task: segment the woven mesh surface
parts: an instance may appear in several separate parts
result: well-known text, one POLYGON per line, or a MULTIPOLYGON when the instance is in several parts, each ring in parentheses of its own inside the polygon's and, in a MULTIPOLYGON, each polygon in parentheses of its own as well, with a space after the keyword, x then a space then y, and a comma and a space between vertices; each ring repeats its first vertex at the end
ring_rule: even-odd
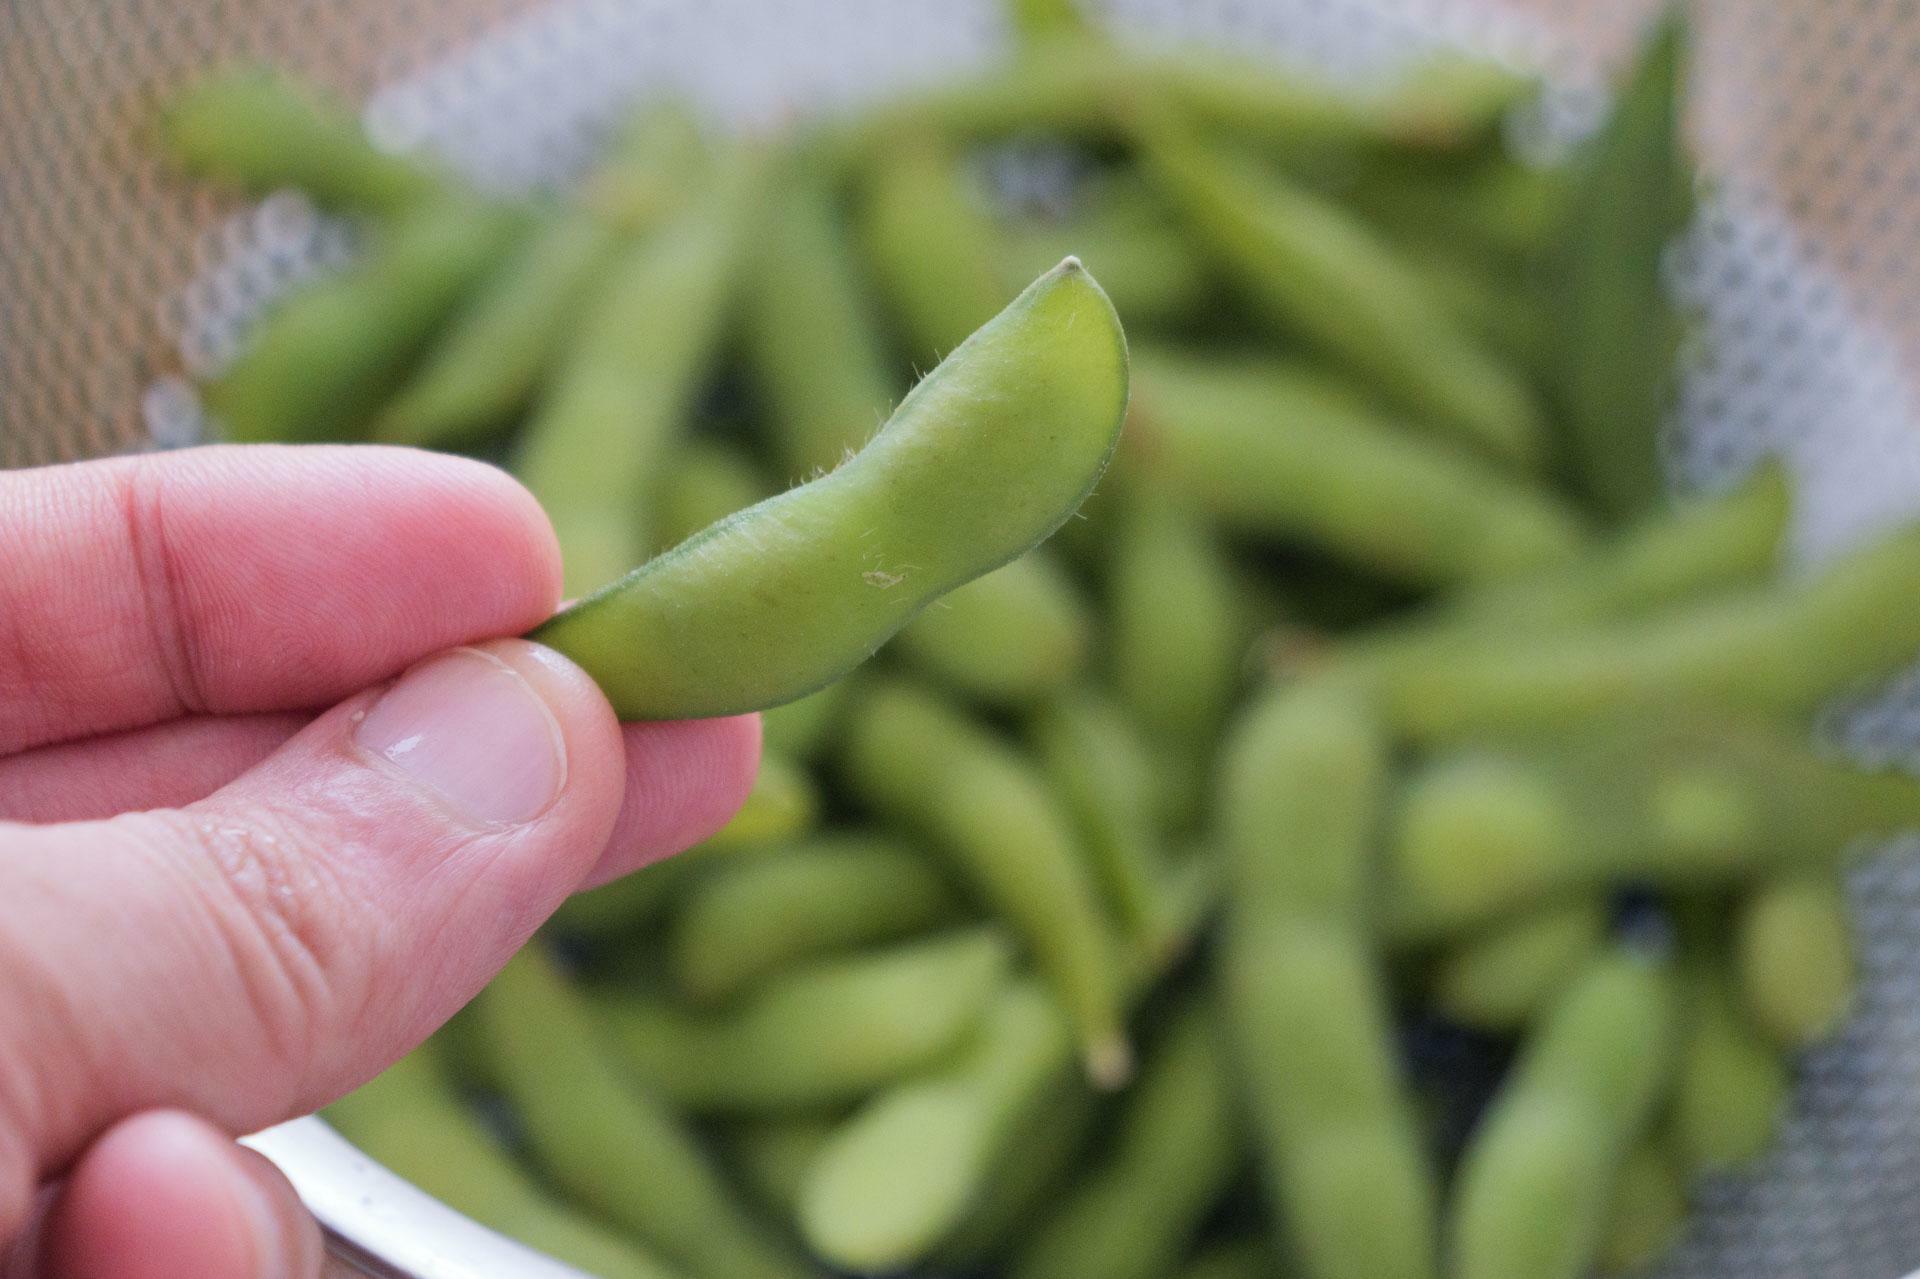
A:
MULTIPOLYGON (((1004 36, 985 0, 566 0, 537 6, 521 0, 16 0, 0 9, 0 466, 29 465, 196 438, 198 416, 187 378, 226 360, 249 316, 286 285, 351 253, 348 235, 289 192, 248 207, 195 190, 160 171, 143 135, 166 88, 223 61, 264 59, 366 102, 369 125, 394 147, 430 147, 489 188, 511 191, 562 182, 585 166, 621 103, 644 85, 677 84, 725 118, 760 121, 874 94, 990 56, 1004 36)), ((1670 458, 1677 485, 1718 488, 1766 451, 1786 455, 1804 495, 1794 542, 1802 560, 1817 560, 1869 530, 1920 512, 1920 286, 1920 7, 1907 0, 1702 0, 1696 129, 1714 185, 1698 227, 1671 262, 1676 285, 1705 318, 1683 389, 1670 458)), ((1675 1279, 1892 1279, 1920 1266, 1920 846, 1874 859, 1857 876, 1865 965, 1863 1010, 1841 1039, 1811 1058, 1782 1143, 1759 1170, 1711 1186, 1691 1236, 1663 1273, 1675 1279)), ((1548 134, 1576 132, 1597 115, 1599 86, 1651 6, 1621 0, 1112 0, 1103 6, 1124 32, 1223 41, 1357 77, 1438 44, 1461 44, 1546 70, 1556 89, 1543 118, 1548 134)), ((1905 761, 1920 742, 1920 677, 1832 716, 1833 735, 1867 759, 1905 761)))

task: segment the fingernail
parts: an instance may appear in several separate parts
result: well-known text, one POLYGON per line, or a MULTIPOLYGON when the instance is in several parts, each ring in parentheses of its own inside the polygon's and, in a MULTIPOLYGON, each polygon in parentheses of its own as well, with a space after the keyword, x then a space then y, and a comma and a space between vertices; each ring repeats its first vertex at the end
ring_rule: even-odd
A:
POLYGON ((467 816, 487 823, 518 824, 533 820, 552 804, 565 780, 565 743, 553 713, 512 665, 478 649, 462 648, 432 658, 411 669, 369 710, 353 731, 358 744, 434 791, 467 816))

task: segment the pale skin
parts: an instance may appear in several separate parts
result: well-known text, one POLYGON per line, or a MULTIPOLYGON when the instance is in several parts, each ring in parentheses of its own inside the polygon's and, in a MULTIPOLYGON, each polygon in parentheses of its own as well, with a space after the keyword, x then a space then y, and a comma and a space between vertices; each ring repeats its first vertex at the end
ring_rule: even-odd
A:
POLYGON ((758 717, 622 726, 586 675, 551 651, 518 639, 559 604, 560 559, 545 516, 511 478, 479 464, 402 449, 209 449, 0 475, 0 1279, 307 1279, 320 1273, 320 1237, 282 1176, 232 1138, 317 1108, 380 1071, 462 1005, 567 895, 679 850, 718 828, 743 799, 758 760, 758 717))

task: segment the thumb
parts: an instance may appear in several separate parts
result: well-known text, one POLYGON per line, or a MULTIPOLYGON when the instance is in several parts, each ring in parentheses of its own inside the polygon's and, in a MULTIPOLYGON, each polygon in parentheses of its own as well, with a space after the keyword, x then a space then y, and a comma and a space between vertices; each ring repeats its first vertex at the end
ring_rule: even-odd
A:
POLYGON ((0 826, 0 1237, 16 1228, 32 1188, 119 1116, 161 1107, 185 1109, 237 1134, 310 1110, 368 1078, 468 1000, 594 865, 617 819, 624 788, 623 738, 610 708, 584 673, 545 647, 508 639, 440 654, 321 716, 265 762, 199 805, 44 828, 0 826))

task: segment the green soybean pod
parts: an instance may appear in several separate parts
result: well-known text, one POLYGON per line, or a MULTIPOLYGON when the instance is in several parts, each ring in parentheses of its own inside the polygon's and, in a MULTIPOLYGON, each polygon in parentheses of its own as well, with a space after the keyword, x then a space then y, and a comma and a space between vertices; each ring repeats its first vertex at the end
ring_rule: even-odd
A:
POLYGON ((600 1040, 591 1008, 536 945, 519 953, 476 1000, 476 1033, 487 1054, 490 1073, 522 1121, 530 1150, 541 1169, 579 1203, 635 1234, 704 1279, 793 1279, 810 1273, 808 1266, 789 1255, 734 1198, 708 1157, 676 1114, 652 1097, 634 1088, 600 1040))
POLYGON ((1686 1024, 1666 1124, 1668 1141, 1685 1180, 1745 1167, 1759 1158, 1776 1136, 1790 1099, 1792 1081, 1786 1058, 1747 1015, 1737 988, 1721 920, 1696 918, 1682 920, 1689 927, 1684 962, 1686 1024))
POLYGON ((1599 1269, 1610 1276, 1647 1270, 1677 1243, 1685 1225, 1687 1205, 1685 1187, 1672 1160, 1658 1142, 1644 1137, 1628 1154, 1618 1172, 1611 1211, 1599 1255, 1599 1269))
POLYGON ((1565 166, 1545 167, 1515 159, 1495 148, 1459 165, 1435 165, 1423 156, 1386 156, 1362 168, 1331 193, 1408 250, 1437 240, 1486 263, 1541 265, 1561 233, 1573 192, 1565 166))
POLYGON ((778 975, 729 1006, 711 1011, 684 1008, 662 998, 617 991, 598 1001, 598 1011, 624 1062, 649 1091, 696 1113, 829 1107, 858 1099, 936 1062, 972 1032, 1007 977, 1012 947, 997 930, 981 927, 873 952, 823 959, 778 975))
POLYGON ((1237 157, 1210 147, 1170 117, 1139 114, 1142 152, 1146 166, 1258 315, 1290 337, 1299 336, 1366 376, 1407 410, 1493 459, 1523 466, 1536 466, 1545 452, 1542 421, 1523 381, 1471 341, 1382 240, 1343 209, 1237 157))
POLYGON ((1222 1003, 1274 1221, 1311 1279, 1429 1279, 1438 1273, 1435 1188, 1395 1049, 1383 968, 1365 921, 1372 837, 1386 793, 1387 740, 1362 703, 1334 687, 1307 685, 1269 693, 1244 714, 1222 755, 1219 808, 1232 892, 1218 962, 1222 1003))
POLYGON ((1436 1006, 1454 1021, 1497 1033, 1517 1030, 1528 1024, 1606 943, 1610 913, 1603 901, 1582 896, 1567 902, 1546 904, 1509 921, 1495 923, 1459 942, 1440 957, 1432 972, 1432 994, 1436 1006))
POLYGON ((763 748, 799 762, 812 762, 825 750, 838 730, 857 683, 854 679, 841 678, 816 691, 762 713, 763 748))
POLYGON ((1010 1127, 1010 1135, 979 1180, 968 1212, 930 1259, 943 1270, 972 1271, 1005 1254, 1023 1230, 1061 1190, 1088 1143, 1101 1116, 1097 1096, 1078 1074, 1064 1073, 1026 1102, 1026 1114, 1010 1127))
POLYGON ((555 1258, 609 1279, 671 1279, 675 1273, 637 1245, 554 1199, 512 1160, 477 1116, 456 1098, 439 1064, 437 1049, 430 1043, 394 1064, 374 1080, 328 1107, 324 1118, 363 1153, 448 1206, 555 1258))
POLYGON ((580 304, 619 247, 620 235, 596 216, 580 209, 558 208, 547 212, 505 257, 433 343, 422 362, 380 412, 372 427, 376 440, 428 447, 450 447, 471 443, 498 428, 533 398, 538 382, 569 333, 580 304))
POLYGON ((1395 728, 1412 739, 1430 741, 1501 729, 1570 722, 1620 704, 1699 700, 1781 716, 1808 714, 1826 699, 1866 679, 1888 675, 1920 652, 1920 611, 1904 606, 1920 589, 1920 527, 1908 527, 1852 551, 1798 579, 1725 594, 1645 617, 1544 638, 1524 636, 1406 662, 1380 680, 1378 691, 1395 728))
POLYGON ((1474 339, 1518 369, 1530 373, 1547 367, 1553 334, 1547 293, 1537 274, 1505 263, 1489 264, 1478 262, 1446 244, 1430 240, 1413 240, 1403 245, 1407 264, 1430 296, 1474 339))
POLYGON ((765 1205, 784 1219, 791 1219, 798 1209, 800 1193, 812 1164, 844 1119, 837 1112, 797 1112, 733 1117, 719 1133, 731 1169, 765 1205))
POLYGON ((1253 534, 1301 541, 1355 566, 1413 585, 1449 586, 1540 570, 1574 561, 1587 543, 1580 517, 1547 491, 1383 416, 1353 390, 1313 368, 1278 360, 1218 359, 1162 350, 1137 351, 1138 391, 1127 461, 1152 475, 1170 491, 1229 526, 1253 534))
POLYGON ((558 536, 565 566, 565 591, 572 596, 604 586, 649 557, 657 521, 649 495, 711 367, 739 270, 758 161, 735 155, 725 160, 709 189, 654 234, 637 240, 606 268, 578 323, 570 347, 554 370, 520 436, 513 470, 546 509, 558 536))
POLYGON ((936 596, 1013 559, 1058 526, 1091 489, 1113 449, 1126 404, 1127 369, 1124 339, 1105 295, 1071 258, 1034 284, 918 385, 868 447, 835 471, 730 517, 557 616, 534 634, 587 669, 625 719, 668 719, 746 712, 793 700, 845 674, 936 596))
POLYGON ((1561 631, 1643 616, 1657 609, 1738 587, 1751 587, 1773 576, 1780 564, 1790 500, 1784 467, 1768 462, 1730 493, 1682 501, 1671 512, 1650 516, 1603 541, 1572 562, 1514 578, 1492 581, 1457 593, 1410 617, 1341 644, 1329 663, 1335 671, 1384 678, 1401 663, 1417 668, 1448 651, 1469 651, 1498 637, 1561 631))
POLYGON ((678 989, 696 1004, 718 1004, 797 962, 911 935, 959 917, 964 909, 953 888, 920 850, 880 833, 850 832, 824 835, 781 847, 766 856, 746 856, 717 865, 688 891, 672 917, 667 936, 667 959, 678 989))
POLYGON ((660 480, 657 523, 659 544, 670 548, 702 529, 768 497, 774 490, 754 458, 734 442, 707 435, 690 437, 676 448, 660 480))
POLYGON ((1242 1160, 1223 1044, 1210 1005, 1198 999, 1181 1008, 1145 1059, 1138 1084, 1125 1097, 1104 1157, 1085 1171, 1052 1208, 1034 1235, 1021 1245, 1007 1273, 1014 1279, 1154 1279, 1171 1274, 1204 1219, 1225 1193, 1242 1160))
POLYGON ((418 204, 375 230, 369 252, 343 271, 296 290, 267 311, 232 364, 202 388, 207 408, 233 440, 299 442, 346 438, 359 431, 397 378, 521 232, 521 219, 513 212, 468 201, 452 200, 418 204))
POLYGON ((1682 135, 1683 72, 1687 46, 1684 6, 1674 3, 1659 20, 1607 123, 1575 161, 1576 180, 1554 261, 1558 368, 1554 389, 1565 454, 1574 478, 1597 506, 1615 518, 1629 517, 1657 502, 1664 488, 1660 451, 1661 432, 1672 398, 1683 323, 1665 285, 1663 265, 1667 249, 1692 215, 1692 177, 1682 135))
POLYGON ((1091 689, 1074 689, 1057 696, 1033 715, 1027 734, 1040 765, 1071 816, 1098 875, 1107 904, 1135 946, 1161 958, 1175 944, 1160 894, 1165 858, 1160 845, 1153 757, 1146 743, 1118 707, 1091 689))
POLYGON ((1737 907, 1733 933, 1738 982, 1748 1016, 1777 1047, 1789 1051, 1805 1048, 1829 1036, 1844 1021, 1853 1004, 1857 983, 1853 930, 1845 887, 1839 876, 1826 870, 1784 876, 1755 886, 1737 907))
POLYGON ((703 842, 672 857, 656 861, 607 884, 569 898, 553 916, 552 926, 562 934, 598 941, 636 934, 652 925, 674 899, 714 858, 779 845, 809 832, 818 816, 819 798, 810 775, 770 749, 763 751, 760 767, 746 801, 722 829, 703 842))
POLYGON ((1801 737, 1777 724, 1675 704, 1631 707, 1560 728, 1487 741, 1436 757, 1417 770, 1401 794, 1387 839, 1385 926, 1398 941, 1428 940, 1543 900, 1640 881, 1696 891, 1783 872, 1833 868, 1865 837, 1888 835, 1920 825, 1920 783, 1903 774, 1864 774, 1816 755, 1801 737))
POLYGON ((1177 1273, 1177 1279, 1274 1279, 1287 1273, 1271 1246, 1261 1239, 1247 1238, 1209 1245, 1197 1254, 1177 1273))
POLYGON ((1606 1239, 1611 1201, 1625 1159, 1652 1122, 1671 1073, 1679 1018, 1672 976, 1665 964, 1621 947, 1594 960, 1545 1015, 1521 1048, 1521 1056, 1469 1140, 1458 1175, 1451 1221, 1452 1270, 1459 1279, 1584 1279, 1606 1239))
POLYGON ((1253 628, 1224 549, 1202 521, 1165 498, 1144 491, 1133 496, 1116 519, 1106 591, 1108 616, 1107 667, 1116 696, 1144 735, 1162 773, 1165 822, 1176 829, 1193 823, 1201 810, 1219 733, 1241 684, 1253 628))
POLYGON ((947 593, 907 623, 896 640, 899 653, 921 673, 970 700, 996 707, 1026 707, 1067 684, 1080 672, 1090 648, 1094 622, 1080 591, 1044 546, 947 593))
POLYGON ((1070 1060, 1072 1044, 1068 1021, 1038 983, 1022 979, 1002 988, 975 1040, 947 1066, 882 1093, 857 1111, 820 1152, 802 1189, 798 1223, 812 1250, 831 1265, 867 1274, 900 1270, 927 1256, 962 1223, 1018 1123, 1027 1117, 1029 1103, 1070 1060))
POLYGON ((449 194, 453 183, 436 168, 421 159, 382 151, 371 142, 351 109, 284 75, 264 69, 248 68, 222 71, 191 83, 169 99, 162 120, 163 141, 176 162, 191 173, 231 184, 254 195, 285 187, 299 187, 324 207, 391 215, 449 194))
POLYGON ((868 176, 861 208, 860 239, 875 280, 905 331, 907 349, 916 365, 944 356, 1004 306, 1012 291, 1000 265, 995 229, 980 193, 971 188, 966 171, 942 148, 926 139, 909 136, 895 139, 868 176))
POLYGON ((933 696, 901 682, 874 685, 852 713, 842 762, 854 795, 877 810, 904 819, 924 831, 1021 938, 1075 1026, 1091 1079, 1102 1088, 1116 1088, 1127 1080, 1131 1064, 1115 962, 1118 947, 1100 903, 1092 869, 1060 804, 1020 753, 933 696))
POLYGON ((1064 39, 1097 39, 1099 34, 1075 0, 1006 0, 1002 6, 1021 53, 1032 47, 1064 39))
MULTIPOLYGON (((804 155, 797 157, 769 208, 755 253, 754 286, 747 294, 744 307, 743 353, 765 408, 773 449, 786 479, 804 479, 832 469, 863 446, 885 421, 897 396, 883 341, 858 268, 851 230, 818 166, 804 155)), ((990 317, 1003 299, 998 298, 965 332, 990 317)), ((1041 272, 1060 260, 1059 255, 1042 265, 1041 272)))

